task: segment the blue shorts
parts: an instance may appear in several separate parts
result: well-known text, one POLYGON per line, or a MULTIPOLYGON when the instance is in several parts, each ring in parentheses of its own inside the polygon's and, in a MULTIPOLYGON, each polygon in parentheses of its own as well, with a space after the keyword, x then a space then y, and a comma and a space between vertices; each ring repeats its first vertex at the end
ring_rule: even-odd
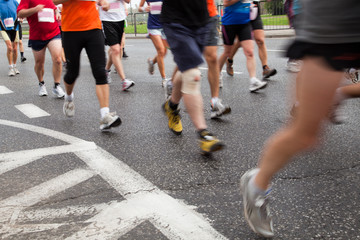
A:
POLYGON ((177 23, 163 23, 163 28, 169 44, 171 50, 174 56, 174 60, 178 67, 181 72, 197 67, 204 62, 202 52, 203 52, 207 36, 208 26, 190 28, 177 23))
POLYGON ((30 47, 35 51, 39 51, 43 49, 43 48, 47 46, 48 43, 52 40, 57 39, 61 39, 61 34, 59 34, 55 36, 51 39, 47 40, 28 40, 28 47, 30 47))

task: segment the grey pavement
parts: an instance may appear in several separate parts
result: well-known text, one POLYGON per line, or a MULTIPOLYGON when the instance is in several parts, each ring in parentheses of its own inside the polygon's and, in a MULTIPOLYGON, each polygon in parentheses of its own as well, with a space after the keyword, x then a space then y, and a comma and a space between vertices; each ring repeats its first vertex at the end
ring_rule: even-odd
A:
MULTIPOLYGON (((235 76, 231 77, 224 73, 224 86, 221 92, 221 98, 232 107, 232 113, 218 120, 210 120, 210 92, 206 77, 206 64, 201 66, 204 107, 208 128, 224 141, 226 148, 207 157, 200 155, 194 128, 186 112, 181 110, 184 133, 177 137, 167 128, 167 120, 161 109, 165 97, 157 68, 154 75, 148 75, 146 59, 155 55, 155 50, 150 40, 142 38, 127 38, 126 51, 129 56, 123 63, 127 78, 134 80, 136 85, 127 92, 121 91, 120 79, 115 72, 111 73, 113 80, 110 86, 110 109, 120 114, 123 124, 107 133, 99 132, 99 112, 94 83, 86 53, 82 53, 80 76, 74 89, 76 110, 74 118, 66 118, 62 112, 63 100, 55 99, 51 96, 51 61, 48 53, 45 65, 45 80, 50 96, 39 97, 36 77, 33 71, 33 57, 30 49, 26 47, 25 54, 28 60, 24 63, 18 63, 20 75, 8 78, 6 57, 0 59, 0 93, 6 88, 13 92, 0 95, 0 239, 142 239, 262 239, 252 232, 244 220, 239 185, 240 176, 250 168, 255 167, 265 141, 288 121, 295 75, 284 70, 287 59, 282 57, 289 38, 270 38, 266 40, 270 65, 278 70, 278 74, 269 80, 267 88, 255 94, 249 93, 244 53, 240 50, 234 60, 235 76), (16 108, 23 104, 32 104, 47 112, 50 116, 30 118, 16 108)), ((292 163, 274 178, 271 197, 271 203, 276 239, 360 239, 360 165, 359 146, 360 140, 359 101, 355 99, 344 102, 342 109, 347 118, 343 125, 325 124, 319 145, 314 149, 296 157, 292 163)), ((175 65, 170 52, 165 59, 166 72, 169 77, 175 65)), ((260 62, 257 57, 258 77, 261 73, 260 62)), ((6 53, 5 45, 1 44, 0 52, 6 53)), ((219 55, 223 50, 220 45, 219 55)))

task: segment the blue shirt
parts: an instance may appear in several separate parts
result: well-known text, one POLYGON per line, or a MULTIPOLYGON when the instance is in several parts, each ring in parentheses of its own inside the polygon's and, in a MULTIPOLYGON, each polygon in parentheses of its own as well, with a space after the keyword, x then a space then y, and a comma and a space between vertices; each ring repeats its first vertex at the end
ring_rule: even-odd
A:
MULTIPOLYGON (((162 28, 162 24, 160 22, 159 17, 160 19, 160 14, 151 14, 151 12, 149 12, 148 20, 147 24, 147 28, 150 29, 158 29, 162 28)), ((150 4, 153 2, 164 2, 161 0, 147 0, 147 3, 150 4)))
POLYGON ((222 21, 222 25, 232 25, 245 24, 249 22, 250 20, 250 3, 244 3, 241 1, 238 2, 225 8, 224 14, 221 20, 222 21))
POLYGON ((300 0, 294 0, 293 3, 293 11, 294 15, 296 15, 300 13, 301 11, 301 5, 300 0))
POLYGON ((18 24, 15 24, 15 22, 17 18, 17 8, 19 4, 18 3, 16 0, 0 0, 0 6, 1 30, 18 30, 18 24), (5 24, 5 20, 11 18, 12 18, 13 21, 15 26, 11 27, 6 27, 5 24), (5 29, 2 28, 5 27, 5 29))

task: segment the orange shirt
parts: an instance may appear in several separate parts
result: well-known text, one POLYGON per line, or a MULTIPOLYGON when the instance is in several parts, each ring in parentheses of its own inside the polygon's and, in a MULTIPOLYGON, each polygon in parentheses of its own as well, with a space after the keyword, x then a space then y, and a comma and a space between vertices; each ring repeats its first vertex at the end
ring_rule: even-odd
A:
POLYGON ((209 15, 210 17, 214 17, 214 16, 218 15, 218 13, 217 8, 215 4, 215 0, 207 0, 208 9, 209 15))
POLYGON ((63 8, 61 13, 62 31, 86 31, 96 29, 101 29, 101 23, 95 1, 70 0, 63 3, 63 8))

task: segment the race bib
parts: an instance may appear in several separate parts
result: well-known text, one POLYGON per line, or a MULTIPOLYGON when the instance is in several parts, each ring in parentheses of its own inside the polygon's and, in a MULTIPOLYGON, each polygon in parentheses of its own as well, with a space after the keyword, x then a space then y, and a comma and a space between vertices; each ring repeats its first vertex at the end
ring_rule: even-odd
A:
POLYGON ((110 10, 109 8, 108 12, 119 12, 120 10, 120 8, 121 6, 119 1, 115 2, 110 3, 110 10))
POLYGON ((4 18, 4 23, 6 28, 10 28, 14 27, 14 19, 12 18, 6 18, 5 20, 4 18))
POLYGON ((150 5, 150 13, 154 15, 158 15, 161 14, 162 4, 164 2, 151 2, 150 5))
POLYGON ((39 12, 38 13, 38 21, 41 22, 47 22, 54 23, 55 21, 54 13, 54 9, 46 8, 45 8, 39 12))

